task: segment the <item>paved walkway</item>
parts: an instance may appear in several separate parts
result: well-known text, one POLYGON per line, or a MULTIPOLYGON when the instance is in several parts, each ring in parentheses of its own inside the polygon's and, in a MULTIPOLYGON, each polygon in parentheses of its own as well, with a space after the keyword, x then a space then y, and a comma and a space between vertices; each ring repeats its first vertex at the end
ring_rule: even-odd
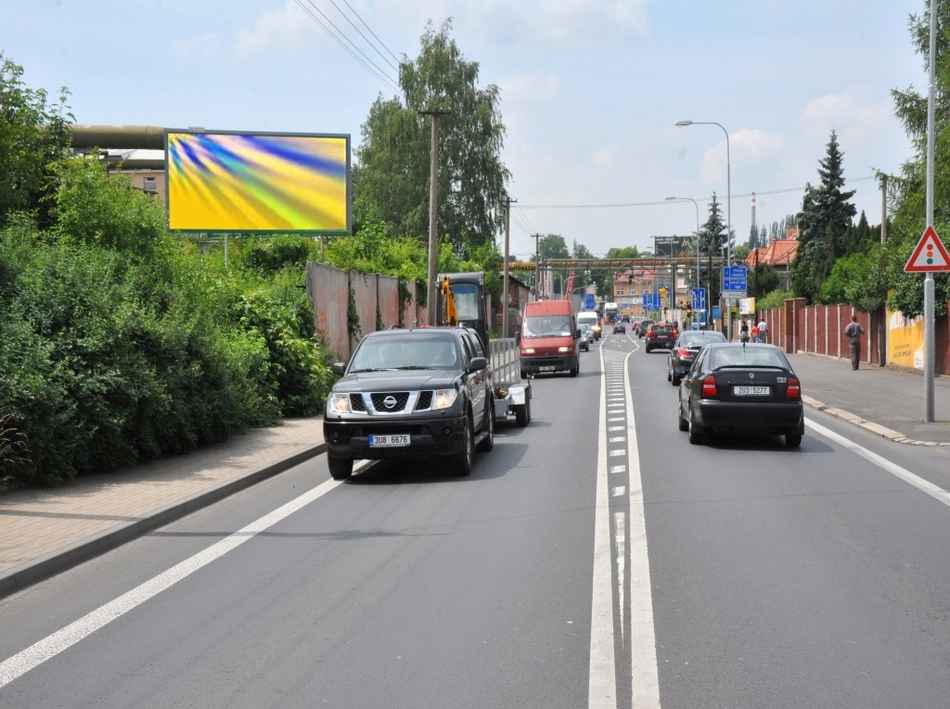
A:
POLYGON ((168 507, 196 497, 280 462, 323 443, 322 418, 288 420, 279 426, 253 430, 234 437, 223 443, 184 455, 160 460, 107 474, 84 476, 64 487, 50 490, 23 490, 0 496, 0 576, 66 550, 89 539, 106 534, 118 527, 145 519, 168 507))
POLYGON ((851 371, 850 361, 814 355, 800 354, 788 356, 802 381, 805 394, 824 403, 828 406, 843 410, 901 433, 911 439, 926 441, 950 442, 950 377, 937 377, 935 386, 936 418, 939 423, 929 424, 923 423, 924 407, 924 380, 922 374, 863 364, 858 371, 851 371))

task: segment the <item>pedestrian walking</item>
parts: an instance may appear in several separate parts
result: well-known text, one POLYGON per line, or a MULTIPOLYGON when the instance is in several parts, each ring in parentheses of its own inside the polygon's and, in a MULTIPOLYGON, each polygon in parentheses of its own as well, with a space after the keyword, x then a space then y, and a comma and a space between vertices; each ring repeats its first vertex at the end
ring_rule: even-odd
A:
POLYGON ((760 337, 760 332, 759 328, 757 324, 753 322, 751 330, 751 337, 753 342, 757 343, 761 342, 760 337))
POLYGON ((845 329, 844 334, 848 339, 851 359, 852 369, 859 370, 860 354, 860 338, 865 332, 863 327, 859 324, 857 316, 853 314, 851 317, 851 321, 845 329))
POLYGON ((768 325, 764 318, 758 323, 758 326, 761 343, 767 343, 768 339, 768 325))
POLYGON ((745 343, 749 341, 749 329, 747 320, 742 320, 740 330, 740 342, 745 343))

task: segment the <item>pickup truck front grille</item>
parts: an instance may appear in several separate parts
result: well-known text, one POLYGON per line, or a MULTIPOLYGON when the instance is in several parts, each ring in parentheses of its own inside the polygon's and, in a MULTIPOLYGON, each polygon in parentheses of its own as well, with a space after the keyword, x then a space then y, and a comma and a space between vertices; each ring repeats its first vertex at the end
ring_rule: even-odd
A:
POLYGON ((391 413, 402 412, 406 407, 409 396, 409 392, 384 392, 380 393, 372 393, 371 398, 374 409, 378 412, 391 413))

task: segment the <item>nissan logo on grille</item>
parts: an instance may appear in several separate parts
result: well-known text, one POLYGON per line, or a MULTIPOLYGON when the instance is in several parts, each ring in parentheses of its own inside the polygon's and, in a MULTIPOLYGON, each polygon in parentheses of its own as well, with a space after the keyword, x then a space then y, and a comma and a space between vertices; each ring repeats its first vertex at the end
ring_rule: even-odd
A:
POLYGON ((384 406, 388 409, 392 409, 396 406, 397 402, 396 398, 391 395, 385 397, 383 401, 384 406))

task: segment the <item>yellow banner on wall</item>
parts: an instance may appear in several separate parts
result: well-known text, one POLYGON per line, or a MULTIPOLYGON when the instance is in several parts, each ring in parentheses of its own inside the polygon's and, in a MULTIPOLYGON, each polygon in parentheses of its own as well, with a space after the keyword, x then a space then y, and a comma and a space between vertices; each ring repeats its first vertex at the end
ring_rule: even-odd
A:
POLYGON ((888 320, 887 353, 888 363, 909 368, 923 369, 924 360, 924 322, 922 317, 909 319, 904 317, 902 312, 887 310, 888 320))

